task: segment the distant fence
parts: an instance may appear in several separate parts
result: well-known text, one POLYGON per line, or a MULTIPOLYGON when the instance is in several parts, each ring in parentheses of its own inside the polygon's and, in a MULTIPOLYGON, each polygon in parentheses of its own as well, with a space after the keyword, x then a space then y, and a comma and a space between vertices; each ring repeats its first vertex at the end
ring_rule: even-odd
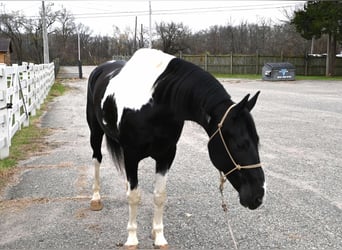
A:
MULTIPOLYGON (((295 66, 297 75, 304 75, 308 76, 313 75, 325 75, 326 59, 325 57, 313 57, 309 56, 305 57, 269 56, 255 55, 238 55, 234 54, 224 55, 210 55, 206 54, 200 55, 186 55, 180 54, 179 57, 191 62, 212 73, 231 74, 261 74, 264 63, 277 62, 289 62, 295 66)), ((342 75, 342 58, 336 56, 335 75, 342 75)))
MULTIPOLYGON (((183 54, 181 53, 176 56, 191 62, 199 66, 205 70, 212 73, 227 74, 260 74, 261 76, 262 68, 265 63, 278 62, 289 62, 295 66, 297 75, 314 76, 321 76, 325 75, 326 61, 326 57, 320 57, 304 56, 290 57, 281 55, 277 56, 265 56, 256 54, 252 55, 241 55, 237 54, 219 55, 208 55, 210 54, 193 55, 183 54)), ((342 58, 337 56, 336 60, 335 71, 335 75, 342 76, 342 58)), ((113 56, 113 60, 128 60, 130 56, 113 56)))
POLYGON ((11 140, 15 133, 23 126, 29 126, 29 115, 36 115, 36 110, 39 109, 54 82, 54 63, 37 65, 24 63, 20 66, 16 65, 10 66, 0 65, 0 159, 8 157, 11 144, 11 140))

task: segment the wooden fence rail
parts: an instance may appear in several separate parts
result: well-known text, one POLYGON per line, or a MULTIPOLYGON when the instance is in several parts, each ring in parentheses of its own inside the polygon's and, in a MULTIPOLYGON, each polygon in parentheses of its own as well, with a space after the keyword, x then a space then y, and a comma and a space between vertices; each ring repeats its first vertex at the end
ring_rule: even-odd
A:
MULTIPOLYGON (((230 54, 224 55, 212 55, 206 54, 194 55, 178 53, 178 57, 191 62, 199 66, 210 73, 229 74, 260 74, 261 77, 262 68, 266 63, 283 62, 289 62, 295 66, 297 75, 314 76, 325 76, 326 58, 324 57, 302 56, 291 56, 291 57, 282 55, 276 56, 266 56, 257 54, 251 55, 230 54)), ((342 57, 337 57, 336 60, 335 71, 335 75, 342 76, 342 57)), ((116 56, 112 56, 114 60, 129 60, 129 56, 116 56)))
POLYGON ((8 66, 0 64, 0 160, 8 157, 11 144, 11 140, 15 133, 22 128, 22 126, 29 126, 29 117, 36 114, 36 110, 38 110, 46 97, 55 79, 54 72, 54 63, 37 65, 24 63, 18 67, 18 65, 8 66))

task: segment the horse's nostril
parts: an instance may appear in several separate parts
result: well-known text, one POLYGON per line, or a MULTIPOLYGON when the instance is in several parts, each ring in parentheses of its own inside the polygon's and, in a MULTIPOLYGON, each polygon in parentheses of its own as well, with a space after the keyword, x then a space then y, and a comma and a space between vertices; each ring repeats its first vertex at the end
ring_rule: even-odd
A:
POLYGON ((263 200, 263 197, 260 197, 256 198, 256 203, 261 204, 263 200))

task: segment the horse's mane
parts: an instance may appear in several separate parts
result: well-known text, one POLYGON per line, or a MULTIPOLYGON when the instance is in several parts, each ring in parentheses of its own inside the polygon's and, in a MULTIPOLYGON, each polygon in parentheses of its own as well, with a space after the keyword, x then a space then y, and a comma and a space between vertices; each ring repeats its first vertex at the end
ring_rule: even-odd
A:
POLYGON ((167 68, 158 78, 154 85, 155 90, 153 95, 153 99, 156 104, 166 104, 175 113, 183 119, 196 121, 201 123, 201 120, 205 119, 204 115, 209 115, 218 104, 231 99, 230 97, 220 82, 210 74, 192 63, 176 58, 171 60, 167 68))

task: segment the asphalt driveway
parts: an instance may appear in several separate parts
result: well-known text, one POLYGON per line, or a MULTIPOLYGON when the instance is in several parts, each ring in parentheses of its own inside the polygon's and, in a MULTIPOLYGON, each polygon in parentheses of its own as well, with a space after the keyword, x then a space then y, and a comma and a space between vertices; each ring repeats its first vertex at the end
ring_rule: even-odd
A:
MULTIPOLYGON (((235 101, 239 101, 245 94, 261 90, 261 95, 253 112, 261 143, 260 153, 268 184, 267 200, 264 206, 252 212, 240 206, 236 193, 230 185, 226 185, 225 193, 229 208, 228 215, 239 249, 342 249, 342 142, 342 81, 323 81, 269 82, 241 80, 221 80, 235 101)), ((0 195, 0 249, 88 248, 97 249, 121 248, 126 239, 126 225, 128 217, 128 207, 125 194, 125 182, 112 164, 105 149, 101 175, 104 210, 97 212, 89 211, 93 173, 90 145, 88 141, 89 133, 85 118, 86 80, 70 81, 72 90, 54 101, 42 119, 41 125, 52 129, 52 134, 47 138, 48 146, 47 150, 21 162, 16 175, 0 195)), ((178 152, 169 176, 168 189, 168 200, 165 210, 165 236, 172 249, 222 249, 233 248, 224 213, 221 208, 218 173, 209 160, 206 145, 208 139, 203 129, 194 123, 187 123, 178 145, 178 152)), ((154 163, 149 158, 141 162, 139 173, 142 200, 138 214, 138 235, 141 249, 152 248, 151 232, 153 200, 154 163)))

